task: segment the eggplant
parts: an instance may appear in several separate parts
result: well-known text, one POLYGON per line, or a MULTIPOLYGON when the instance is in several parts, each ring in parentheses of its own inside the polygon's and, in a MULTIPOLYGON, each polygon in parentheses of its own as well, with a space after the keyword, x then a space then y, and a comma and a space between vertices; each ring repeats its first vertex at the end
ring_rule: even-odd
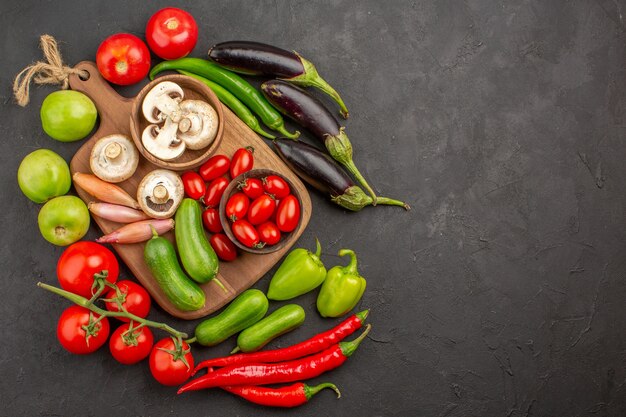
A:
POLYGON ((280 80, 273 80, 262 83, 261 90, 273 106, 311 132, 319 141, 323 143, 333 158, 340 163, 350 172, 372 197, 375 205, 377 198, 375 193, 355 165, 353 159, 353 151, 351 143, 344 129, 320 101, 301 88, 280 80))
POLYGON ((334 88, 329 85, 318 73, 316 68, 312 63, 295 52, 288 51, 274 46, 262 43, 249 41, 230 41, 217 44, 210 48, 208 52, 209 58, 232 71, 250 75, 257 75, 281 78, 295 84, 306 87, 311 86, 318 88, 336 101, 341 109, 340 113, 344 118, 348 118, 349 114, 344 102, 334 88))
MULTIPOLYGON (((328 194, 333 202, 352 211, 358 211, 369 205, 374 205, 374 200, 369 196, 358 186, 335 160, 325 153, 312 146, 300 141, 279 138, 273 141, 273 145, 276 152, 292 171, 308 184, 322 192, 328 194)), ((384 197, 377 197, 377 204, 400 206, 407 210, 411 208, 405 203, 401 201, 384 197)))

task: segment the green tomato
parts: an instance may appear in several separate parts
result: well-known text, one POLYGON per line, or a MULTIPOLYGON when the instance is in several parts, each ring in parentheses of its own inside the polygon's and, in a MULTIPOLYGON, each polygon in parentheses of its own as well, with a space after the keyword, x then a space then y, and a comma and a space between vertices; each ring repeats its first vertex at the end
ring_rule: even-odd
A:
POLYGON ((43 128, 46 133, 54 139, 64 142, 71 142, 79 140, 86 136, 91 132, 95 125, 97 117, 97 111, 95 106, 91 99, 84 94, 76 91, 68 90, 60 90, 49 94, 43 101, 40 113, 43 128))
POLYGON ((64 159, 56 153, 47 149, 38 149, 25 157, 20 164, 17 175, 19 187, 26 196, 35 203, 43 203, 54 197, 66 194, 69 190, 71 185, 71 179, 69 167, 64 159))
POLYGON ((85 235, 88 230, 90 222, 90 216, 86 205, 80 198, 73 196, 60 196, 49 201, 41 208, 38 218, 39 229, 43 237, 50 243, 60 246, 66 246, 79 240, 85 235))

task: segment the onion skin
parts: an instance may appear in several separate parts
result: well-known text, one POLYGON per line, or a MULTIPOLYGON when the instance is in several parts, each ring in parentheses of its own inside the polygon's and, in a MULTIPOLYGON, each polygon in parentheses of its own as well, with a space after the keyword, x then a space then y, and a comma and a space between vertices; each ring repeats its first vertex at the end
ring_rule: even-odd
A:
POLYGON ((109 183, 100 179, 94 175, 90 174, 76 172, 73 175, 73 182, 89 194, 104 202, 121 205, 136 209, 140 209, 138 202, 119 186, 109 183))
POLYGON ((171 219, 153 220, 145 220, 128 224, 108 234, 96 239, 96 242, 101 243, 109 243, 126 244, 143 242, 153 238, 153 228, 159 236, 173 229, 175 221, 171 219))
POLYGON ((133 209, 125 206, 107 203, 90 202, 87 207, 91 213, 101 218, 119 223, 131 223, 151 219, 148 215, 142 211, 133 209))

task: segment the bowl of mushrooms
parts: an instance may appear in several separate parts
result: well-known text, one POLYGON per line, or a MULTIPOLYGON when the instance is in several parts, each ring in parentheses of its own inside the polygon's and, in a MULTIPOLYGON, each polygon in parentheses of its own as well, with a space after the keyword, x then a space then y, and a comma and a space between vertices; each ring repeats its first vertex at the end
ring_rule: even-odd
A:
POLYGON ((132 138, 139 151, 147 160, 160 167, 178 171, 188 170, 199 166, 213 154, 221 142, 223 131, 223 110, 219 100, 210 88, 204 84, 190 77, 182 75, 167 75, 158 78, 146 85, 137 96, 133 105, 130 124, 132 138))

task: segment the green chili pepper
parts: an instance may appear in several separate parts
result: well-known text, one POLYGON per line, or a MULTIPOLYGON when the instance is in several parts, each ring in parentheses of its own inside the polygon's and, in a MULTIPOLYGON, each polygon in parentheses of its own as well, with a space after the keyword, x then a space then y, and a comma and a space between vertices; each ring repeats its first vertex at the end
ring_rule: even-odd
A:
POLYGON ((214 92, 218 99, 233 111, 247 126, 260 135, 269 139, 274 139, 277 137, 264 131, 261 127, 258 120, 246 106, 227 90, 218 84, 208 79, 185 70, 176 70, 181 74, 189 76, 198 80, 205 84, 214 92))
POLYGON ((316 288, 323 283, 326 276, 326 269, 319 258, 321 251, 321 245, 316 238, 316 253, 314 254, 303 248, 299 248, 290 252, 273 276, 269 286, 267 297, 272 300, 286 300, 291 299, 306 293, 316 288))
POLYGON ((364 293, 366 286, 366 281, 359 273, 357 269, 357 259, 354 251, 347 249, 341 249, 338 254, 341 256, 349 255, 351 259, 347 266, 336 266, 330 269, 323 284, 317 299, 317 308, 320 314, 324 317, 338 317, 342 316, 354 308, 364 293))
POLYGON ((151 81, 158 74, 163 71, 170 70, 175 71, 184 70, 208 79, 222 86, 245 104, 251 110, 258 115, 265 124, 270 128, 277 131, 288 138, 294 139, 299 136, 299 132, 291 133, 286 130, 284 125, 284 121, 280 113, 275 109, 271 105, 263 96, 260 92, 240 76, 217 65, 201 58, 180 58, 180 59, 162 62, 153 67, 149 74, 151 81))

